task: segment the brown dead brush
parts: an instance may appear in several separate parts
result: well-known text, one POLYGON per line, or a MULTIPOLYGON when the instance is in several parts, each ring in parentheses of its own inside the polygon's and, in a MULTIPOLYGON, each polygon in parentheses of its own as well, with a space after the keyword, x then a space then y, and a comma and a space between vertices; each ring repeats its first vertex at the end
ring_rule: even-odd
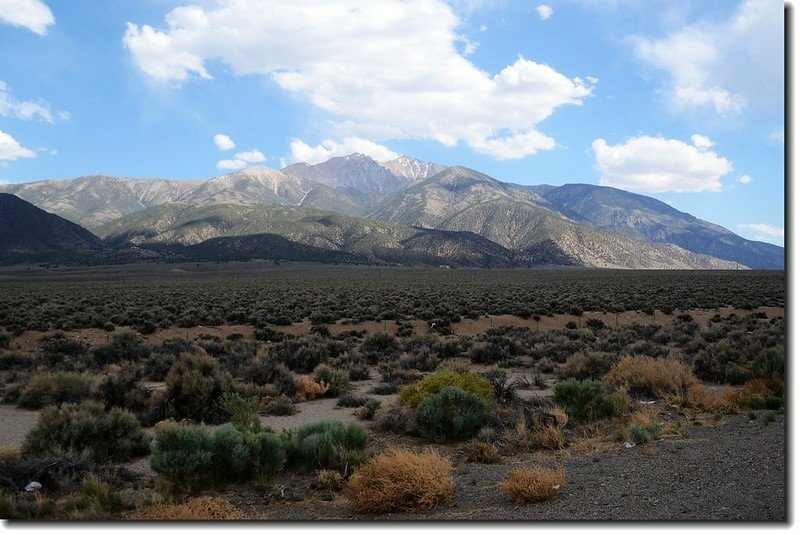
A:
POLYGON ((391 448, 374 457, 354 473, 345 489, 345 495, 359 513, 412 512, 421 512, 428 511, 451 500, 454 488, 451 460, 432 450, 420 453, 395 448, 391 448))
POLYGON ((521 504, 545 501, 553 497, 565 481, 565 472, 563 468, 554 469, 544 468, 529 468, 521 467, 510 471, 500 485, 501 492, 511 502, 521 504))
POLYGON ((20 448, 16 447, 4 446, 0 446, 0 462, 5 463, 11 463, 19 461, 21 458, 21 453, 20 448))
POLYGON ((342 475, 334 470, 325 469, 317 471, 317 483, 320 488, 331 491, 340 491, 344 486, 345 481, 342 475))
POLYGON ((301 376, 296 382, 296 398, 298 402, 309 401, 321 397, 327 392, 328 388, 323 382, 317 382, 308 376, 301 376))
POLYGON ((504 435, 505 441, 513 447, 527 451, 532 451, 541 449, 552 450, 559 450, 565 447, 566 441, 563 429, 567 422, 567 415, 559 407, 548 412, 545 418, 533 418, 528 423, 524 418, 520 418, 513 429, 507 430, 504 435))
POLYGON ((486 464, 495 464, 501 462, 502 457, 495 446, 488 442, 482 441, 474 441, 469 446, 467 450, 467 459, 469 462, 486 464))
POLYGON ((631 394, 653 396, 665 398, 671 395, 684 395, 691 386, 700 382, 688 366, 679 361, 671 359, 660 359, 644 356, 627 356, 614 365, 604 378, 604 382, 611 387, 623 388, 631 394))
POLYGON ((226 500, 221 498, 204 496, 190 499, 184 503, 174 504, 163 504, 150 506, 139 510, 134 513, 133 518, 140 520, 236 520, 243 519, 242 513, 226 500))
POLYGON ((698 384, 690 387, 686 393, 685 404, 692 408, 705 412, 716 412, 733 413, 738 411, 739 407, 739 399, 738 389, 731 387, 726 387, 719 390, 712 389, 704 385, 698 384))

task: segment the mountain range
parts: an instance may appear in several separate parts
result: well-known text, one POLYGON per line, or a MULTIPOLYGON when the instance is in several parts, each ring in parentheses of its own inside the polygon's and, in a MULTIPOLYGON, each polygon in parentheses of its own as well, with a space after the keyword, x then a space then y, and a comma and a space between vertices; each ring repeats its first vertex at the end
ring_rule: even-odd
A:
POLYGON ((622 268, 736 269, 749 268, 784 269, 784 248, 743 238, 723 228, 677 210, 653 198, 606 187, 582 184, 528 186, 506 183, 463 166, 447 167, 405 156, 383 163, 357 153, 314 164, 297 163, 278 171, 257 166, 205 180, 136 179, 100 176, 0 186, 0 201, 0 241, 5 251, 9 232, 16 232, 14 254, 0 254, 0 262, 39 261, 48 250, 54 258, 83 259, 94 263, 160 259, 175 260, 259 258, 339 262, 488 267, 529 267, 539 265, 568 265, 622 268), (51 239, 45 239, 47 222, 52 223, 51 239), (60 234, 73 236, 63 243, 53 237, 60 234), (68 246, 80 236, 84 241, 80 247, 68 246), (26 240, 30 221, 30 244, 16 243, 26 240), (65 234, 66 223, 76 224, 65 234))

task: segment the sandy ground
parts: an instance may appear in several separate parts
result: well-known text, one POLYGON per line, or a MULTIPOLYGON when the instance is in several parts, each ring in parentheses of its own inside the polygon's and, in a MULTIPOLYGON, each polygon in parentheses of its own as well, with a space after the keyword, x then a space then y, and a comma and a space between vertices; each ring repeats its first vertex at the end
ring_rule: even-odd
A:
MULTIPOLYGON (((462 318, 460 322, 452 323, 451 327, 455 335, 476 335, 494 327, 526 327, 533 330, 542 329, 563 329, 570 320, 583 326, 588 318, 600 318, 607 326, 616 326, 636 323, 666 325, 672 321, 677 313, 668 316, 657 310, 652 316, 636 311, 628 311, 619 314, 596 312, 586 312, 580 317, 566 314, 543 317, 538 322, 532 319, 525 319, 511 315, 501 315, 481 317, 476 319, 462 318)), ((151 343, 157 344, 167 339, 176 337, 191 340, 202 334, 216 335, 222 339, 231 334, 241 334, 250 339, 253 335, 253 327, 248 325, 224 325, 220 326, 201 326, 190 328, 181 328, 173 327, 142 337, 151 343)), ((730 314, 745 316, 755 312, 764 312, 768 318, 784 316, 786 310, 782 307, 760 307, 751 311, 746 311, 729 307, 721 307, 717 309, 699 309, 687 311, 695 320, 704 325, 716 314, 726 317, 730 314)), ((368 321, 355 324, 345 324, 337 323, 327 325, 333 336, 349 330, 364 330, 369 334, 380 332, 396 334, 398 326, 394 321, 368 321)), ((56 331, 45 332, 27 331, 11 340, 11 349, 29 352, 36 351, 41 338, 56 331)), ((106 343, 114 333, 99 329, 83 329, 70 332, 69 336, 82 340, 91 345, 106 343)), ((309 334, 311 327, 310 321, 306 320, 287 326, 273 326, 274 329, 297 335, 309 334)), ((415 333, 422 334, 428 332, 428 322, 421 320, 411 320, 415 333)))
POLYGON ((39 411, 32 411, 21 409, 15 406, 0 404, 0 446, 20 446, 28 432, 34 427, 38 420, 39 411))

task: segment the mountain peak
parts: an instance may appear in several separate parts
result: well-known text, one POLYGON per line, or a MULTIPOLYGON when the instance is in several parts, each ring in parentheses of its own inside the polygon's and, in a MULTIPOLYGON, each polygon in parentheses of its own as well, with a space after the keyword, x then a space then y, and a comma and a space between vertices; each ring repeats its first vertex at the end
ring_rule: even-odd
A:
POLYGON ((395 176, 413 182, 429 178, 446 169, 444 165, 423 161, 407 155, 402 155, 392 160, 381 162, 380 164, 395 176))

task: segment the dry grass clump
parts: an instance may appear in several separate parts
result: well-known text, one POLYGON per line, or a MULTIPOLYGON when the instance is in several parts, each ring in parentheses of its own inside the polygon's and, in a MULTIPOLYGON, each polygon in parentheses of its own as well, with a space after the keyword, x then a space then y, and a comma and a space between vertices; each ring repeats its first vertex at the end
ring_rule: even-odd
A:
POLYGON ((452 498, 454 486, 451 460, 432 450, 420 453, 395 448, 391 448, 374 457, 354 473, 345 490, 345 494, 355 509, 361 513, 410 512, 422 512, 430 510, 441 504, 449 502, 452 498))
POLYGON ((325 469, 317 471, 317 482, 320 488, 332 491, 340 491, 344 486, 344 478, 340 473, 334 470, 325 469))
POLYGON ((687 392, 685 399, 686 404, 690 407, 696 409, 706 412, 718 412, 731 413, 738 411, 737 393, 737 389, 730 387, 726 387, 719 390, 715 390, 701 384, 697 384, 690 387, 687 392))
POLYGON ((8 446, 0 446, 0 462, 5 463, 11 463, 19 461, 21 458, 21 452, 18 447, 8 446))
POLYGON ((513 429, 506 431, 505 436, 506 441, 516 447, 528 451, 541 449, 556 450, 564 449, 566 442, 564 432, 568 419, 566 412, 558 406, 550 409, 545 413, 533 417, 529 423, 521 417, 513 429))
POLYGON ((137 511, 132 517, 141 520, 238 520, 243 518, 242 513, 226 500, 221 498, 204 496, 190 499, 184 503, 155 505, 137 511))
POLYGON ((486 464, 492 464, 499 463, 502 459, 502 457, 495 446, 488 442, 482 441, 474 441, 469 446, 467 452, 467 460, 470 462, 486 464))
POLYGON ((621 387, 633 394, 648 396, 666 397, 670 395, 684 395, 691 386, 697 384, 698 380, 689 367, 681 362, 670 359, 657 359, 645 356, 627 356, 614 365, 605 377, 603 382, 612 387, 621 387))
POLYGON ((327 392, 328 388, 324 383, 314 381, 310 376, 301 376, 296 382, 296 398, 299 402, 312 400, 321 397, 327 392))
POLYGON ((529 468, 521 467, 510 471, 500 485, 502 493, 509 501, 520 504, 544 501, 553 497, 565 480, 565 472, 563 468, 554 469, 544 468, 529 468))

